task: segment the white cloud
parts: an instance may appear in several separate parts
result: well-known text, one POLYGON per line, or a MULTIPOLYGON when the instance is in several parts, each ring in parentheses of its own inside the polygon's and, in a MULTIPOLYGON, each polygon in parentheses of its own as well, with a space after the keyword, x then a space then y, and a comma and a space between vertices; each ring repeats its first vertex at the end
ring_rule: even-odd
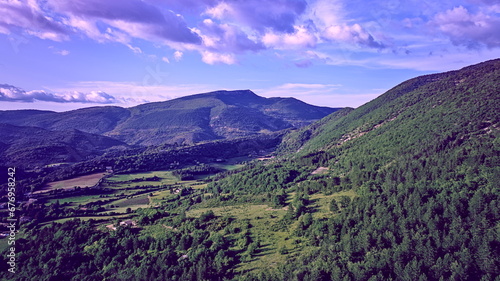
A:
POLYGON ((318 40, 314 32, 310 31, 304 26, 295 26, 295 33, 277 33, 271 31, 265 34, 262 38, 262 42, 268 47, 272 47, 278 49, 287 49, 310 48, 314 48, 316 45, 318 40))
POLYGON ((180 61, 181 60, 183 56, 183 52, 177 50, 177 51, 174 52, 174 58, 176 61, 180 61))
POLYGON ((211 91, 220 90, 220 87, 214 85, 196 84, 162 85, 150 85, 131 82, 96 81, 80 81, 82 82, 71 83, 64 87, 56 87, 50 89, 56 92, 70 92, 74 91, 83 92, 88 92, 95 91, 104 92, 119 98, 116 98, 116 103, 122 106, 134 106, 142 103, 163 101, 184 96, 211 91))
POLYGON ((328 27, 333 25, 337 25, 342 22, 345 16, 344 8, 340 0, 319 0, 313 2, 308 5, 307 17, 313 20, 316 25, 319 29, 324 29, 328 27))
POLYGON ((236 14, 234 10, 229 4, 225 2, 221 2, 216 5, 216 6, 208 8, 205 12, 205 14, 217 19, 221 19, 225 16, 232 14, 236 14))
POLYGON ((43 90, 26 91, 15 86, 2 84, 4 85, 0 85, 0 101, 17 102, 28 102, 43 101, 61 103, 71 102, 84 103, 92 103, 107 104, 116 102, 116 99, 112 96, 104 92, 100 91, 81 92, 77 91, 70 91, 59 93, 54 93, 43 90))
POLYGON ((162 57, 162 61, 167 62, 165 63, 170 63, 169 59, 166 57, 162 57))
POLYGON ((218 64, 216 63, 230 64, 228 65, 234 64, 237 62, 235 56, 232 54, 223 54, 206 51, 202 51, 201 53, 202 57, 202 61, 208 64, 218 64))
POLYGON ((343 42, 355 44, 359 44, 364 45, 368 47, 378 48, 382 48, 385 46, 380 43, 375 41, 371 34, 364 30, 358 23, 351 25, 344 24, 340 25, 332 25, 326 28, 322 34, 325 38, 330 40, 343 42))
POLYGON ((57 51, 54 53, 64 56, 66 56, 70 54, 70 51, 66 50, 59 50, 61 51, 57 51))
POLYGON ((52 46, 47 47, 55 54, 63 56, 66 56, 70 54, 70 51, 66 50, 63 49, 63 50, 57 48, 53 46, 52 46))

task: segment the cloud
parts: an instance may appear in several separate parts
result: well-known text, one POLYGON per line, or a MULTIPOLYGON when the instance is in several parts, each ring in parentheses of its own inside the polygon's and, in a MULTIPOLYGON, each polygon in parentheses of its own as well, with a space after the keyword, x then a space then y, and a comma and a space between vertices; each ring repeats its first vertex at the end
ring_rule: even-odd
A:
POLYGON ((289 49, 310 48, 314 48, 316 45, 318 40, 315 34, 305 26, 295 26, 295 31, 292 33, 281 33, 269 32, 265 34, 262 38, 262 42, 268 47, 279 49, 289 49))
POLYGON ((255 90, 256 94, 266 97, 294 97, 310 104, 335 107, 357 107, 373 99, 382 94, 383 90, 372 90, 368 93, 357 94, 351 93, 348 94, 340 92, 342 85, 336 84, 322 84, 314 83, 316 84, 300 83, 288 83, 264 89, 259 89, 255 90))
POLYGON ((53 46, 49 46, 49 49, 51 49, 53 53, 58 55, 65 56, 69 55, 70 53, 70 51, 66 50, 63 49, 63 50, 58 49, 53 46))
POLYGON ((297 67, 302 68, 307 68, 313 65, 313 62, 312 61, 308 59, 303 59, 305 60, 301 60, 294 63, 297 67))
POLYGON ((0 8, 0 32, 2 33, 9 34, 13 31, 17 31, 19 27, 28 34, 38 37, 42 39, 47 39, 55 41, 69 40, 69 31, 65 26, 46 14, 41 8, 35 0, 25 1, 11 0, 13 1, 0 1, 0 8))
POLYGON ((203 45, 210 50, 220 52, 241 53, 247 51, 258 51, 266 48, 259 42, 251 40, 247 34, 234 25, 226 24, 219 24, 210 19, 205 19, 200 26, 199 34, 203 40, 203 45))
POLYGON ((286 33, 293 33, 295 30, 294 26, 296 22, 306 9, 308 3, 304 0, 255 0, 253 1, 221 1, 216 5, 207 9, 205 13, 213 18, 221 20, 227 20, 240 23, 248 26, 253 29, 263 33, 268 29, 270 29, 275 32, 286 33))
POLYGON ((319 32, 319 36, 328 42, 344 43, 363 46, 364 47, 380 49, 386 46, 382 43, 377 41, 366 29, 362 27, 360 23, 349 24, 353 21, 345 14, 345 8, 342 2, 337 0, 318 0, 311 4, 308 11, 308 17, 310 17, 319 32))
POLYGON ((176 61, 180 61, 181 60, 183 56, 183 52, 179 51, 175 51, 174 54, 174 58, 176 61))
POLYGON ((358 24, 349 25, 345 24, 340 25, 332 25, 326 28, 323 33, 323 37, 329 40, 350 43, 354 44, 358 44, 373 48, 384 48, 384 44, 375 41, 371 34, 370 34, 365 30, 358 24))
POLYGON ((97 81, 81 81, 79 82, 69 84, 65 87, 62 87, 51 89, 55 92, 90 92, 94 91, 103 92, 118 98, 116 98, 116 103, 120 103, 121 106, 134 106, 142 103, 163 101, 179 97, 200 93, 218 90, 221 90, 220 86, 200 84, 178 84, 174 85, 152 84, 144 84, 131 82, 97 81))
POLYGON ((205 51, 201 52, 202 57, 202 61, 206 63, 211 65, 221 63, 226 64, 230 64, 228 65, 234 64, 237 62, 235 57, 233 54, 225 53, 227 54, 216 53, 208 51, 205 51))
POLYGON ((450 10, 437 14, 431 22, 431 25, 434 25, 439 30, 450 38, 453 44, 465 46, 473 49, 482 46, 486 46, 490 48, 500 47, 500 19, 493 12, 491 15, 481 12, 475 14, 471 13, 461 5, 450 10))
POLYGON ((188 27, 182 16, 175 14, 171 11, 167 10, 161 10, 157 7, 140 0, 110 0, 106 1, 94 0, 76 0, 72 1, 60 0, 49 0, 49 4, 54 10, 68 17, 65 23, 73 28, 82 32, 91 38, 100 41, 114 41, 122 43, 128 43, 131 37, 154 41, 158 41, 166 43, 171 42, 175 42, 195 44, 200 44, 201 40, 198 35, 191 31, 188 27), (105 31, 101 31, 101 25, 108 25, 105 31))
POLYGON ((162 61, 167 62, 165 63, 170 63, 169 59, 166 57, 162 57, 162 61))
POLYGON ((283 97, 290 96, 300 97, 305 96, 322 94, 331 93, 342 86, 338 84, 324 84, 292 83, 286 83, 284 84, 267 89, 263 90, 260 90, 264 96, 274 97, 279 96, 283 97))
POLYGON ((43 90, 25 91, 23 89, 10 85, 0 84, 0 101, 21 102, 29 102, 42 101, 62 103, 92 103, 107 104, 116 102, 116 99, 112 96, 104 92, 97 91, 93 91, 86 93, 75 91, 68 92, 60 94, 61 93, 49 93, 43 90))

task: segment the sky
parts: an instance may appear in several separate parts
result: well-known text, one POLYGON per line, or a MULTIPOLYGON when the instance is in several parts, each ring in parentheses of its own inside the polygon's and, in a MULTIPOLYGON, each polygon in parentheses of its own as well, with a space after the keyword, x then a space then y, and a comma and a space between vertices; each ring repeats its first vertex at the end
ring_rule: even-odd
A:
POLYGON ((110 105, 128 107, 147 102, 162 101, 188 95, 218 90, 249 89, 263 97, 294 97, 314 105, 336 107, 357 107, 371 100, 405 80, 421 75, 459 69, 465 66, 500 57, 500 0, 392 0, 384 1, 362 0, 101 0, 0 0, 0 110, 21 109, 35 109, 63 111, 85 107, 110 105))

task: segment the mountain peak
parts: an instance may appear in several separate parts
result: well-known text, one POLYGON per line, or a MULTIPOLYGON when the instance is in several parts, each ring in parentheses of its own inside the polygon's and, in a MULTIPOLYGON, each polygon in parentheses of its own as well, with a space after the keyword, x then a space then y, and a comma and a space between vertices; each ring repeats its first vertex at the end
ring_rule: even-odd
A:
MULTIPOLYGON (((288 128, 304 126, 333 112, 338 109, 313 106, 294 99, 274 98, 267 98, 259 96, 250 90, 222 90, 187 96, 161 102, 148 103, 125 109, 113 106, 85 108, 61 113, 47 113, 34 116, 34 112, 0 112, 0 117, 17 116, 17 122, 3 121, 15 125, 39 127, 50 130, 64 131, 73 128, 85 132, 106 135, 129 144, 148 145, 154 145, 166 143, 194 143, 202 141, 256 135, 266 132, 273 132, 288 128)), ((7 121, 13 118, 2 118, 7 121)))

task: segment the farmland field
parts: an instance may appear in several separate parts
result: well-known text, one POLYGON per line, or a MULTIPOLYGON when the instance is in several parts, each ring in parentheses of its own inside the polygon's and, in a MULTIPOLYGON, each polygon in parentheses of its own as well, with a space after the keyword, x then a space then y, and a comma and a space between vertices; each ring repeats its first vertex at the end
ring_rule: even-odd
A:
POLYGON ((67 190, 72 189, 75 187, 91 187, 97 184, 101 178, 103 178, 106 174, 101 172, 99 173, 91 174, 70 179, 48 183, 46 188, 34 192, 34 194, 38 194, 48 192, 55 189, 62 189, 67 190))
POLYGON ((152 171, 150 172, 135 173, 127 174, 120 174, 114 175, 106 180, 110 183, 117 182, 133 181, 134 180, 151 178, 157 176, 155 177, 161 178, 157 181, 142 181, 132 182, 128 184, 132 186, 137 185, 152 185, 156 186, 164 184, 174 184, 180 180, 173 176, 171 171, 152 171))
POLYGON ((127 208, 131 208, 131 210, 135 210, 139 208, 147 208, 149 205, 149 200, 148 195, 142 195, 131 198, 122 199, 112 202, 114 203, 111 203, 117 207, 110 210, 114 212, 125 213, 127 209, 127 208))

